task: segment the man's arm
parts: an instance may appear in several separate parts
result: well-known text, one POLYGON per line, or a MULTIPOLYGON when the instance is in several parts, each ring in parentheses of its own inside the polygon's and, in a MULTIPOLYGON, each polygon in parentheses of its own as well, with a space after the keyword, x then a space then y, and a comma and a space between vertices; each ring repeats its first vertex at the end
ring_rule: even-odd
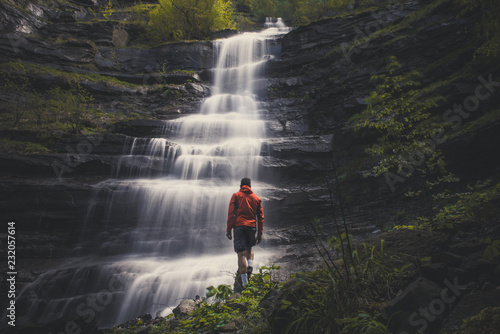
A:
POLYGON ((232 239, 231 232, 231 231, 234 226, 236 221, 235 210, 235 204, 236 194, 233 194, 229 204, 228 213, 227 223, 226 234, 227 238, 231 240, 232 239))
POLYGON ((258 245, 262 240, 263 229, 264 221, 264 213, 261 200, 259 200, 257 208, 257 215, 258 227, 258 231, 257 235, 256 242, 258 245))

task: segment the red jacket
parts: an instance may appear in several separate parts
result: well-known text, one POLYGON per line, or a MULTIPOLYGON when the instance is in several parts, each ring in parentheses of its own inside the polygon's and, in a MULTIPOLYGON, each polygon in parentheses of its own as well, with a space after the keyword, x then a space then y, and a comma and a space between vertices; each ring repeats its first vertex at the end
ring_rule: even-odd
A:
POLYGON ((246 226, 255 227, 258 220, 258 233, 262 234, 263 230, 264 216, 261 199, 255 194, 254 194, 249 186, 245 185, 241 187, 239 192, 233 194, 229 206, 227 224, 227 232, 230 232, 233 227, 240 226, 246 226))

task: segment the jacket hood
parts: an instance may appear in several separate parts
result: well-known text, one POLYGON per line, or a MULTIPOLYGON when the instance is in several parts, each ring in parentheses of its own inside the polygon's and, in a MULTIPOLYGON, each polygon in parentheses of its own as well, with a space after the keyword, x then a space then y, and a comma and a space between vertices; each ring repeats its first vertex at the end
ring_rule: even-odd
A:
POLYGON ((240 191, 246 193, 250 194, 253 193, 250 187, 246 185, 243 185, 240 189, 240 191))

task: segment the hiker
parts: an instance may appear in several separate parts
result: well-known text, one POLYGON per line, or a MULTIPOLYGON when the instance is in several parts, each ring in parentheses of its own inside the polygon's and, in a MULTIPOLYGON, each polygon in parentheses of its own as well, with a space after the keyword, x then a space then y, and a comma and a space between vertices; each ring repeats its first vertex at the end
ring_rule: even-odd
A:
POLYGON ((261 200, 251 189, 251 180, 246 177, 241 180, 239 192, 234 193, 229 204, 226 235, 229 240, 232 240, 231 230, 234 229, 234 249, 238 256, 238 272, 240 275, 243 288, 253 270, 253 260, 254 256, 252 248, 255 245, 260 243, 262 239, 264 218, 264 214, 261 200))

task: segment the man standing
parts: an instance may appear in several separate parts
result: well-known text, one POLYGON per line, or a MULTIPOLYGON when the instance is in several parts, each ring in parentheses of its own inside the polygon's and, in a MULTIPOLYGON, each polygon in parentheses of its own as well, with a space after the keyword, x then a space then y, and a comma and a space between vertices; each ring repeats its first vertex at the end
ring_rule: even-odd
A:
POLYGON ((251 189, 251 180, 248 178, 242 178, 240 185, 240 191, 233 194, 229 205, 226 235, 229 240, 232 240, 231 230, 234 229, 234 249, 238 256, 238 271, 241 277, 243 288, 247 282, 253 268, 253 246, 260 243, 262 239, 264 218, 264 214, 261 200, 251 189))

